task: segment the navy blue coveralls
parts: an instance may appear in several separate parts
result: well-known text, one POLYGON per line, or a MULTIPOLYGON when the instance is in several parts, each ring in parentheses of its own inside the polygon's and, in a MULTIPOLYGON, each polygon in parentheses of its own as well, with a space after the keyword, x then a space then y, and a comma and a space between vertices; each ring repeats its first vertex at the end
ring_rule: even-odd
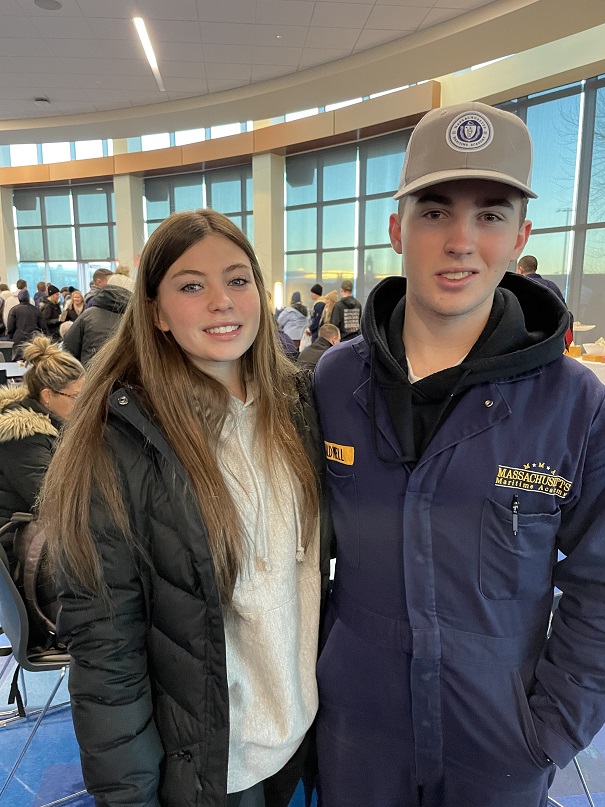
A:
POLYGON ((336 575, 328 613, 325 644, 318 663, 320 706, 317 725, 322 807, 537 807, 545 803, 555 764, 563 768, 589 742, 605 721, 605 390, 593 373, 565 356, 529 373, 470 388, 437 432, 413 469, 394 461, 400 450, 380 387, 370 384, 370 347, 361 337, 327 351, 315 371, 315 393, 324 434, 337 547, 336 575), (564 593, 546 641, 554 584, 564 593))

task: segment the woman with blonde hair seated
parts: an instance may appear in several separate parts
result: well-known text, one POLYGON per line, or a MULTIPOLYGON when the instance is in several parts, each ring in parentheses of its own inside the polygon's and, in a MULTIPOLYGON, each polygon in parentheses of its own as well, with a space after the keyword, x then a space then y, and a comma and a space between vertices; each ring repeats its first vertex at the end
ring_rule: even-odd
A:
POLYGON ((31 365, 24 377, 24 385, 0 387, 0 526, 8 522, 14 512, 31 512, 35 503, 61 429, 69 419, 83 383, 84 368, 73 356, 60 350, 46 336, 37 336, 30 342, 22 345, 24 358, 31 365))
POLYGON ((61 613, 58 627, 72 658, 69 686, 86 787, 104 807, 194 807, 287 807, 301 775, 311 775, 310 730, 318 707, 315 671, 321 593, 328 587, 329 534, 320 557, 319 518, 321 442, 308 379, 285 356, 278 343, 259 262, 247 238, 228 218, 210 209, 173 214, 152 233, 143 250, 132 299, 115 334, 91 363, 83 400, 53 460, 44 485, 41 517, 58 564, 61 613))

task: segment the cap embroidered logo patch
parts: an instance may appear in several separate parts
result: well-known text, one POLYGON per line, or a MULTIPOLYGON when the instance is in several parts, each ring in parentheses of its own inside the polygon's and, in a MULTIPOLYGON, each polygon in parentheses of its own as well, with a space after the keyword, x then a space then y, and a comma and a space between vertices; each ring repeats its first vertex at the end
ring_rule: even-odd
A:
POLYGON ((456 118, 447 129, 446 137, 448 145, 454 150, 463 152, 474 151, 479 151, 485 148, 493 141, 493 126, 487 117, 475 112, 471 112, 456 118))

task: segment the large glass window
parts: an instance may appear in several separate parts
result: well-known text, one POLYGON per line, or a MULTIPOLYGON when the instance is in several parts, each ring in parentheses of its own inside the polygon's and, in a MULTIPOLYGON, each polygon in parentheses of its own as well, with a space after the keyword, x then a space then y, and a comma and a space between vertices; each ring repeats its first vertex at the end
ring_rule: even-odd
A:
POLYGON ((605 87, 600 87, 596 95, 596 109, 594 131, 593 150, 590 179, 590 189, 588 215, 588 223, 605 221, 605 87))
POLYGON ((581 95, 578 87, 572 95, 530 106, 527 111, 527 124, 533 140, 533 153, 532 188, 538 195, 538 200, 531 200, 528 210, 528 214, 535 228, 548 228, 569 226, 572 222, 578 143, 581 95))
POLYGON ((353 145, 289 157, 286 162, 286 282, 285 299, 289 300, 293 291, 299 291, 308 299, 310 287, 316 282, 321 282, 325 293, 339 288, 343 279, 354 280, 354 294, 363 302, 369 291, 381 277, 401 273, 401 258, 391 248, 388 233, 389 215, 396 210, 396 202, 392 199, 401 169, 409 132, 400 132, 353 145))
POLYGON ((44 189, 15 190, 13 198, 20 275, 29 280, 35 275, 35 282, 42 281, 52 282, 60 287, 67 285, 81 286, 86 291, 88 283, 87 264, 91 261, 113 262, 116 258, 115 231, 115 209, 112 184, 90 185, 44 189))
POLYGON ((228 216, 252 239, 253 214, 251 165, 239 166, 193 173, 149 178, 145 181, 144 191, 145 203, 145 234, 147 238, 167 216, 175 212, 210 207, 228 216))

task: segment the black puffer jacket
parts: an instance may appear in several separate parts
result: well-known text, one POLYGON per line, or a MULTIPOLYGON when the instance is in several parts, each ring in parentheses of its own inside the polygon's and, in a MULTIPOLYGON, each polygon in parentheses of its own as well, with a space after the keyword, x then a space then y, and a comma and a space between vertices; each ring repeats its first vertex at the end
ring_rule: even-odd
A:
MULTIPOLYGON (((131 389, 120 389, 110 397, 107 439, 119 473, 133 530, 151 562, 142 561, 108 525, 103 509, 93 510, 92 523, 108 586, 108 602, 75 594, 63 577, 58 590, 62 607, 58 632, 67 642, 72 658, 70 685, 74 723, 80 747, 85 784, 101 807, 224 807, 226 800, 229 712, 223 619, 205 529, 185 474, 170 446, 142 409, 131 389)), ((319 429, 306 376, 297 427, 317 468, 322 466, 319 429)), ((322 567, 325 594, 329 570, 329 517, 323 508, 322 567)))
POLYGON ((0 392, 0 527, 8 522, 13 512, 30 512, 34 505, 44 476, 48 467, 61 424, 62 423, 40 404, 27 397, 26 387, 1 387, 0 392))
POLYGON ((8 315, 7 334, 13 341, 13 357, 20 355, 16 348, 22 343, 30 340, 37 331, 41 328, 39 311, 28 302, 21 302, 11 308, 8 315))
POLYGON ((67 332, 64 339, 64 347, 86 366, 96 353, 113 334, 118 325, 121 318, 132 295, 130 290, 108 284, 94 295, 94 301, 90 308, 86 308, 67 332))
POLYGON ((47 299, 40 306, 40 321, 42 329, 45 335, 49 336, 54 341, 59 341, 60 335, 59 331, 60 325, 61 310, 60 305, 47 299))

